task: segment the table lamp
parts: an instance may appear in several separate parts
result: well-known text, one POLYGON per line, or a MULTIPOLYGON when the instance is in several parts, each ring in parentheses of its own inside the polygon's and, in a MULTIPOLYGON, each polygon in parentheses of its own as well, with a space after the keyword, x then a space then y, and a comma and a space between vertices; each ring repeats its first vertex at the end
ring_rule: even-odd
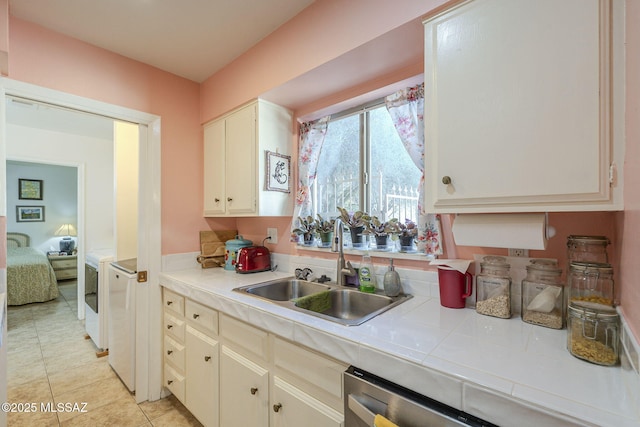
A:
POLYGON ((56 230, 55 235, 58 236, 64 236, 60 241, 60 251, 65 252, 70 254, 75 248, 75 241, 70 237, 78 235, 74 225, 68 223, 62 225, 56 230))

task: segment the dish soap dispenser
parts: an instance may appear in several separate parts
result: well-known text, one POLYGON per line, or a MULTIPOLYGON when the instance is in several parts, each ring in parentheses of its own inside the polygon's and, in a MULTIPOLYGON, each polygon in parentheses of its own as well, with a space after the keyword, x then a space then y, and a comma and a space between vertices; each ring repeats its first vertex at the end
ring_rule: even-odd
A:
POLYGON ((363 292, 371 293, 375 293, 376 289, 376 280, 371 257, 370 257, 368 253, 362 256, 362 262, 359 269, 359 279, 360 283, 359 290, 363 292))
POLYGON ((393 264, 393 260, 394 259, 390 258, 390 264, 388 270, 385 274, 383 283, 384 285, 384 291, 387 296, 393 297, 398 296, 402 292, 402 288, 400 282, 400 278, 398 272, 394 268, 393 264))

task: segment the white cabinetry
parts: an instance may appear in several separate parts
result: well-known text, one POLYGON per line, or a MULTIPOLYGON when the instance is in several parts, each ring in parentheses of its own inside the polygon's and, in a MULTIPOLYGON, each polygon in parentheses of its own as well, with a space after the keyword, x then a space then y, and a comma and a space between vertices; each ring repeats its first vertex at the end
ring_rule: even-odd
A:
MULTIPOLYGON (((206 124, 204 128, 204 216, 291 216, 293 209, 293 199, 292 192, 266 191, 266 151, 277 152, 284 155, 292 155, 292 117, 291 112, 274 104, 261 100, 256 100, 206 124)), ((293 186, 288 175, 290 189, 293 186)))
POLYGON ((205 427, 218 426, 219 416, 219 344, 217 339, 218 329, 218 315, 216 311, 164 289, 163 294, 164 320, 164 386, 168 388, 205 427))
POLYGON ((230 317, 220 315, 220 330, 222 342, 220 392, 220 416, 222 426, 290 426, 305 425, 323 427, 344 425, 342 390, 342 373, 347 366, 289 342, 230 317))
POLYGON ((606 0, 568 0, 560 2, 549 0, 469 0, 425 21, 425 129, 426 209, 435 212, 470 212, 612 210, 622 209, 622 173, 624 142, 622 138, 624 97, 623 86, 622 37, 623 3, 606 0))

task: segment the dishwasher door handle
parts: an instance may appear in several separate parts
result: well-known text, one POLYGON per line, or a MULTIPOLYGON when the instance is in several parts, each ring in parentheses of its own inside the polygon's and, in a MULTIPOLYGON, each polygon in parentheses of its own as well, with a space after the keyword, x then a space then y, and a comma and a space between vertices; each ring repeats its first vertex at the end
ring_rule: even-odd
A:
POLYGON ((369 426, 373 426, 376 414, 367 407, 364 403, 359 400, 363 398, 350 393, 348 396, 348 408, 359 418, 369 426))

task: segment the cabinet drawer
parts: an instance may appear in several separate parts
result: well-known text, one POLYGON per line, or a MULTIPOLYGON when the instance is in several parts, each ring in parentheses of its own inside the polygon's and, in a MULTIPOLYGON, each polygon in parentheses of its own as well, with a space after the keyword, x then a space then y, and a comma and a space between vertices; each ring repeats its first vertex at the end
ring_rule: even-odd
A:
POLYGON ((185 345, 180 343, 165 335, 164 342, 164 358, 165 362, 169 362, 176 368, 183 372, 185 367, 185 345))
POLYGON ((218 312, 212 309, 190 300, 187 300, 185 308, 186 314, 186 320, 192 325, 203 329, 216 335, 218 334, 218 312))
POLYGON ((165 333, 169 334, 174 338, 180 343, 184 343, 185 333, 185 322, 184 320, 174 316, 165 310, 164 317, 164 329, 165 333))
POLYGON ((268 360, 268 333, 235 319, 221 314, 221 333, 226 342, 232 345, 237 351, 251 359, 256 356, 264 360, 268 360))
POLYGON ((332 397, 342 399, 342 375, 348 366, 337 361, 325 357, 286 341, 276 337, 274 341, 274 361, 277 368, 288 376, 295 376, 303 380, 307 383, 328 392, 332 397))
POLYGON ((182 296, 170 291, 165 288, 163 291, 163 306, 181 316, 185 315, 184 314, 184 302, 185 298, 182 296))
POLYGON ((185 400, 185 377, 172 368, 168 364, 164 364, 164 381, 163 385, 167 388, 184 404, 185 400))
POLYGON ((70 269, 57 270, 53 271, 55 272, 56 279, 61 280, 77 278, 77 270, 74 268, 70 269))
POLYGON ((52 265, 54 269, 65 269, 69 268, 71 269, 75 269, 77 265, 76 259, 56 259, 51 262, 52 265))

